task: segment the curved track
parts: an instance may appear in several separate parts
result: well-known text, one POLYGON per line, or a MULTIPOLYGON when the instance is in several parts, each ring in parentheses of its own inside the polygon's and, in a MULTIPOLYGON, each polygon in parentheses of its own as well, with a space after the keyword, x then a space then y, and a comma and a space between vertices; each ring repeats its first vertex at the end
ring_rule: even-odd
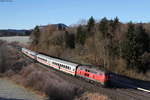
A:
MULTIPOLYGON (((87 82, 87 81, 80 79, 82 78, 77 78, 72 76, 56 70, 52 68, 48 68, 41 64, 37 63, 36 63, 31 59, 25 56, 24 57, 24 58, 31 61, 36 64, 41 68, 50 72, 53 72, 61 76, 61 77, 74 84, 76 84, 82 87, 83 88, 85 89, 83 90, 94 92, 101 92, 99 93, 104 94, 106 95, 113 100, 150 100, 150 93, 148 93, 136 90, 129 88, 125 89, 121 88, 103 88, 99 85, 87 82)), ((19 50, 17 47, 17 49, 18 53, 22 54, 19 50)))

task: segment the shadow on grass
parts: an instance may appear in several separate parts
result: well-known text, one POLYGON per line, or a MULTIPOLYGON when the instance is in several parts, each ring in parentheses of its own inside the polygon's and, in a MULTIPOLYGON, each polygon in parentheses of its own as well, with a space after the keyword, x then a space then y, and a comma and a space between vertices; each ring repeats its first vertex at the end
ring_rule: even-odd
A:
POLYGON ((142 88, 149 90, 150 90, 150 81, 145 81, 133 78, 128 77, 126 76, 115 74, 114 73, 110 75, 110 81, 112 88, 120 88, 131 89, 129 88, 133 89, 142 88))

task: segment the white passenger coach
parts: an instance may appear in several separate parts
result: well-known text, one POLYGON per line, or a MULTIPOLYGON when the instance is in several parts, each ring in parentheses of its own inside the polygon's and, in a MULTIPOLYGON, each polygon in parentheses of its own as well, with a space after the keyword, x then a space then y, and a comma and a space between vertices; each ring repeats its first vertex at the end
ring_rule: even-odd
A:
POLYGON ((49 66, 54 68, 58 70, 60 70, 64 72, 68 73, 74 76, 75 74, 76 69, 78 65, 78 64, 70 62, 69 62, 62 60, 61 60, 47 56, 40 54, 38 54, 37 57, 37 61, 41 63, 49 66))
POLYGON ((26 55, 30 57, 31 57, 31 58, 36 60, 36 56, 38 53, 25 48, 22 48, 22 52, 26 55))

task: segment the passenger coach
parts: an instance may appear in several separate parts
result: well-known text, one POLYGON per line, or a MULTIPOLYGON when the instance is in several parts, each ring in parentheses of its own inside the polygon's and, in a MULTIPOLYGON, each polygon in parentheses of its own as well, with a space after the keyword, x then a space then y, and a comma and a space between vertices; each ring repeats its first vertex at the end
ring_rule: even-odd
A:
POLYGON ((51 58, 51 57, 40 54, 38 54, 37 57, 37 61, 43 64, 47 65, 56 69, 59 69, 59 67, 52 64, 52 59, 54 58, 51 58))
POLYGON ((76 72, 76 71, 78 64, 66 61, 62 60, 61 60, 47 56, 40 54, 38 54, 37 57, 37 61, 43 64, 47 65, 56 69, 64 72, 72 75, 75 76, 76 72))
POLYGON ((59 70, 72 75, 75 76, 76 74, 76 70, 78 66, 78 64, 66 61, 53 58, 52 63, 54 66, 58 66, 59 68, 59 70))
POLYGON ((23 47, 21 51, 26 55, 35 60, 36 60, 36 56, 38 53, 25 48, 24 49, 23 47))

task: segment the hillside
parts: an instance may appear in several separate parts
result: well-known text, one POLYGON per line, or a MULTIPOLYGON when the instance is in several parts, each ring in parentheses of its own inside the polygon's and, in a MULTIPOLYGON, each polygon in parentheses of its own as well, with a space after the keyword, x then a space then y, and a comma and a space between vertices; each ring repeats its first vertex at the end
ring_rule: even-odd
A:
POLYGON ((31 37, 32 42, 30 48, 36 51, 41 52, 58 57, 76 62, 86 64, 91 64, 95 65, 100 68, 104 68, 107 70, 114 72, 132 77, 141 79, 145 79, 147 80, 150 76, 149 71, 150 67, 150 63, 149 59, 150 57, 150 39, 149 41, 150 32, 149 28, 150 24, 148 23, 131 23, 133 22, 126 23, 121 23, 117 17, 113 19, 109 20, 106 18, 101 19, 98 23, 97 23, 93 17, 90 17, 86 24, 78 24, 78 25, 65 28, 62 28, 56 24, 54 25, 48 25, 41 28, 40 26, 36 26, 32 33, 30 39, 31 37))

